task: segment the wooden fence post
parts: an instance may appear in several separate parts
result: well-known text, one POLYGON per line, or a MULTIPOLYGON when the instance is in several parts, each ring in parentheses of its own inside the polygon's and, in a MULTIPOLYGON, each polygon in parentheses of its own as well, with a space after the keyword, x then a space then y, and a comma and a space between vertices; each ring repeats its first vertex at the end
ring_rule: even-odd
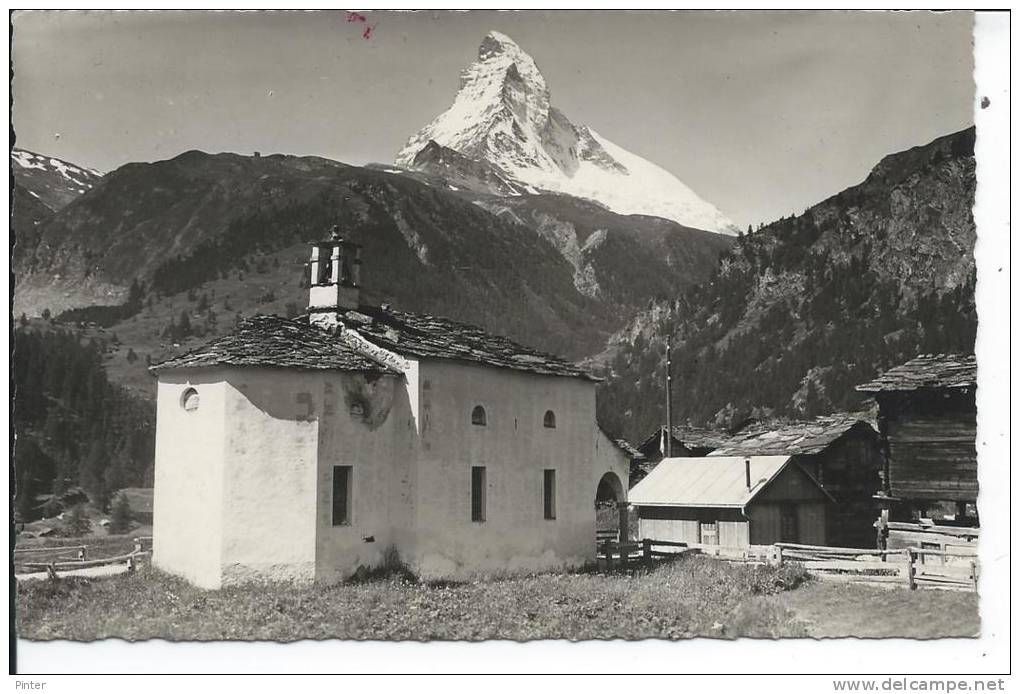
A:
POLYGON ((651 541, 647 539, 642 541, 642 547, 643 557, 645 565, 650 567, 652 563, 652 548, 651 541))
POLYGON ((135 538, 134 541, 134 551, 137 552, 141 552, 142 550, 142 543, 140 538, 135 538))
POLYGON ((776 546, 776 562, 777 566, 783 566, 784 562, 783 551, 783 547, 779 546, 776 546))
POLYGON ((78 556, 78 560, 81 561, 85 561, 86 559, 86 548, 87 547, 83 546, 79 549, 78 556))
POLYGON ((979 571, 977 562, 975 560, 971 560, 970 565, 970 576, 973 586, 974 591, 977 592, 978 588, 979 576, 979 571))
POLYGON ((127 569, 129 573, 133 573, 135 570, 135 556, 129 556, 127 563, 127 569))
POLYGON ((47 574, 49 579, 53 580, 57 580, 58 576, 53 562, 52 562, 47 565, 47 574))
POLYGON ((915 590, 917 586, 916 587, 915 573, 916 569, 915 564, 916 555, 913 547, 908 547, 907 550, 908 563, 907 568, 907 572, 908 586, 910 590, 915 590))

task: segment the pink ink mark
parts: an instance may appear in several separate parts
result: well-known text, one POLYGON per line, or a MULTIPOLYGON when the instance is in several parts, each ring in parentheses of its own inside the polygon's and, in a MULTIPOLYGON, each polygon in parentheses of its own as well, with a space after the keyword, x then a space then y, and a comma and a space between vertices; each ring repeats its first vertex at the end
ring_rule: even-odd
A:
POLYGON ((376 25, 368 25, 365 29, 362 35, 365 40, 370 39, 373 31, 376 25))
POLYGON ((346 22, 363 22, 367 21, 365 16, 357 12, 353 11, 347 11, 346 16, 346 22))

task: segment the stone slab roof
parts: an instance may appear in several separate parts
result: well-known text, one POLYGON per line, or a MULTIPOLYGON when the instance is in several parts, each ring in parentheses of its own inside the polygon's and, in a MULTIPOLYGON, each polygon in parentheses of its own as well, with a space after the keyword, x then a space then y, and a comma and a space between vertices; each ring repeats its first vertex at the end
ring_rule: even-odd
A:
POLYGON ((722 445, 729 440, 729 434, 723 431, 704 428, 695 427, 673 426, 673 437, 688 447, 699 448, 716 448, 722 445))
MULTIPOLYGON (((673 440, 690 449, 715 449, 725 444, 730 438, 730 434, 724 431, 685 425, 674 425, 672 429, 673 435, 673 440)), ((661 427, 650 434, 640 445, 640 450, 647 450, 651 448, 658 449, 661 444, 662 432, 665 427, 661 427)))
POLYGON ((975 354, 925 354, 917 357, 901 365, 887 371, 871 382, 856 386, 856 390, 868 393, 914 391, 922 389, 950 389, 974 387, 977 383, 977 364, 975 354))
POLYGON ((614 438, 599 425, 600 432, 608 439, 620 450, 627 455, 631 462, 641 462, 646 460, 646 456, 624 439, 622 438, 614 438))
POLYGON ((708 456, 781 455, 811 455, 819 453, 855 427, 868 428, 875 432, 867 415, 862 413, 839 413, 816 418, 810 421, 800 421, 769 425, 756 425, 735 434, 723 445, 712 452, 708 456))
POLYGON ((294 320, 270 315, 256 315, 241 322, 233 332, 180 355, 154 365, 149 369, 155 373, 170 369, 221 366, 247 366, 326 370, 356 371, 399 375, 395 369, 372 359, 341 343, 328 333, 299 319, 294 320))
POLYGON ((340 315, 343 324, 377 346, 411 358, 450 360, 475 363, 487 366, 510 369, 545 375, 581 378, 592 381, 600 380, 576 365, 549 354, 522 346, 505 337, 489 333, 478 327, 431 315, 406 313, 384 305, 380 307, 363 306, 340 315))
MULTIPOLYGON (((506 338, 467 324, 429 315, 401 312, 384 305, 380 307, 362 307, 342 313, 339 318, 343 326, 354 331, 373 345, 409 358, 450 360, 553 376, 581 378, 592 381, 600 380, 578 366, 549 354, 525 347, 506 338)), ((333 333, 310 324, 307 317, 288 319, 276 316, 258 315, 244 321, 231 333, 185 353, 150 367, 151 371, 221 365, 286 367, 304 369, 332 369, 395 374, 399 372, 355 347, 345 343, 333 333)))

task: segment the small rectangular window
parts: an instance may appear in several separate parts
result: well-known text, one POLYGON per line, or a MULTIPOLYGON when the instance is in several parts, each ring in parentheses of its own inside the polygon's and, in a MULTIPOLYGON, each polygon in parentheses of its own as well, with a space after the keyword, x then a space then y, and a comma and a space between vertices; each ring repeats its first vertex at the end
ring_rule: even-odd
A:
POLYGON ((556 519, 556 472, 553 468, 544 470, 543 485, 544 509, 544 519, 556 519))
POLYGON ((485 520, 486 506, 486 467, 474 466, 471 469, 471 517, 473 522, 481 522, 485 520))
POLYGON ((351 521, 352 466, 333 466, 332 493, 332 526, 350 525, 351 521))

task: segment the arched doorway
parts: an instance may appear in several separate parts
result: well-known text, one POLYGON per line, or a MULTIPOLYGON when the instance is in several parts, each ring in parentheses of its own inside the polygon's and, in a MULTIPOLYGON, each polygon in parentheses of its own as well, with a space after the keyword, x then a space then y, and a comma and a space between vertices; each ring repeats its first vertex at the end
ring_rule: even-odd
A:
POLYGON ((595 532, 597 544, 609 540, 617 541, 621 539, 626 540, 628 535, 626 531, 621 535, 619 530, 627 527, 627 510, 626 497, 623 485, 619 477, 613 472, 608 472, 603 475, 598 484, 595 497, 595 532))

